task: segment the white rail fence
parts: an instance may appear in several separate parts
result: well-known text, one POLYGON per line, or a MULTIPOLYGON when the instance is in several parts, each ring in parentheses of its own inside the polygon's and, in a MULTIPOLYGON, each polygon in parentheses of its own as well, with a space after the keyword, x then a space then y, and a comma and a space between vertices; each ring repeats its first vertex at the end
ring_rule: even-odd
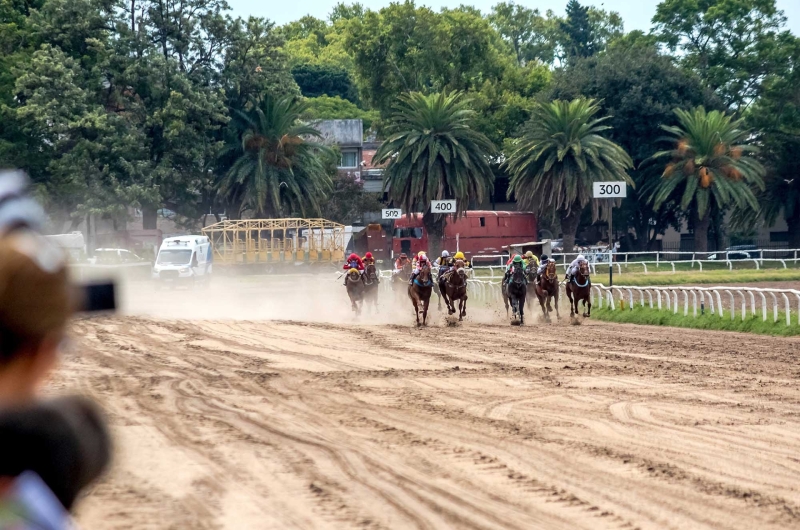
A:
POLYGON ((795 320, 800 326, 800 291, 792 289, 780 289, 725 286, 707 287, 685 286, 618 286, 608 287, 602 284, 594 284, 592 288, 592 303, 597 302, 597 307, 606 306, 615 311, 616 307, 614 295, 615 290, 619 300, 626 300, 631 311, 637 306, 660 310, 665 309, 678 315, 682 310, 683 316, 688 316, 691 308, 692 317, 697 317, 699 309, 701 314, 708 308, 710 314, 725 318, 727 313, 732 321, 737 318, 737 305, 739 318, 746 320, 749 311, 751 316, 756 316, 760 311, 763 322, 768 321, 768 309, 771 305, 771 314, 773 322, 778 323, 780 310, 784 312, 785 325, 792 325, 792 307, 795 307, 795 320), (727 302, 727 310, 723 301, 727 302))
MULTIPOLYGON (((615 253, 613 266, 618 274, 622 274, 624 270, 641 267, 645 274, 664 268, 674 273, 678 272, 676 266, 687 265, 693 268, 697 267, 700 272, 709 269, 719 270, 722 265, 732 271, 738 265, 752 265, 759 270, 771 264, 778 265, 787 270, 790 264, 797 266, 800 261, 800 249, 761 249, 763 250, 725 251, 705 254, 716 254, 720 259, 699 259, 700 253, 671 251, 615 253), (743 254, 748 254, 749 258, 737 258, 743 254), (665 259, 668 257, 676 257, 679 259, 665 259)), ((491 278, 503 275, 508 255, 479 255, 472 257, 474 268, 478 270, 488 270, 491 278), (492 263, 486 266, 477 263, 492 263)), ((593 272, 595 274, 599 265, 601 273, 608 268, 607 253, 590 255, 601 260, 589 262, 593 272)), ((559 253, 549 256, 557 261, 557 266, 565 270, 577 253, 565 254, 559 253)))

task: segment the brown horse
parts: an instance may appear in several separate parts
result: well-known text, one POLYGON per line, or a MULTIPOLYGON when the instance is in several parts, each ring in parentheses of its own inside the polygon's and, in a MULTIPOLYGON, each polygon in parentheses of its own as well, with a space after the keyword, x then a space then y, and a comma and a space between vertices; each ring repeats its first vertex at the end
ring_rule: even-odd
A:
POLYGON ((590 317, 591 309, 591 291, 590 270, 587 262, 580 262, 579 269, 567 284, 565 290, 570 303, 570 317, 572 318, 579 313, 579 309, 578 305, 579 301, 584 301, 584 317, 590 317))
POLYGON ((421 268, 420 272, 414 280, 408 287, 408 295, 411 300, 414 307, 417 326, 423 325, 427 325, 427 315, 434 282, 433 283, 430 267, 427 263, 421 268), (423 315, 423 319, 421 324, 419 317, 421 311, 423 315))
POLYGON ((351 267, 346 274, 346 278, 345 282, 347 293, 351 302, 352 310, 356 313, 357 317, 361 312, 361 305, 363 304, 366 286, 359 270, 351 267))
POLYGON ((557 274, 555 261, 549 260, 547 264, 544 272, 539 281, 534 283, 534 291, 539 301, 544 315, 545 321, 550 322, 550 313, 553 311, 551 301, 555 301, 555 311, 558 319, 561 319, 558 308, 559 294, 559 282, 557 274))
POLYGON ((465 269, 464 261, 459 259, 455 261, 454 269, 439 277, 439 287, 450 315, 456 313, 455 302, 459 300, 459 321, 461 321, 466 314, 466 306, 468 297, 467 292, 467 273, 465 269))
POLYGON ((365 288, 364 289, 364 302, 367 307, 372 306, 377 314, 379 312, 378 307, 379 277, 376 266, 372 263, 370 263, 365 267, 365 271, 363 276, 365 288))

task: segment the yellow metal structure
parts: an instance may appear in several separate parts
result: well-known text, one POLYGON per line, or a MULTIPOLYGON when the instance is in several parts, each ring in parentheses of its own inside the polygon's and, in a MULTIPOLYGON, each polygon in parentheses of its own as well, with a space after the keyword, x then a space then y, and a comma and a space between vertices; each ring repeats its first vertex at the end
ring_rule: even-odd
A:
POLYGON ((201 233, 209 238, 212 244, 214 261, 223 265, 269 263, 320 262, 339 262, 344 260, 345 244, 345 226, 325 219, 286 218, 282 219, 226 220, 203 228, 201 233))

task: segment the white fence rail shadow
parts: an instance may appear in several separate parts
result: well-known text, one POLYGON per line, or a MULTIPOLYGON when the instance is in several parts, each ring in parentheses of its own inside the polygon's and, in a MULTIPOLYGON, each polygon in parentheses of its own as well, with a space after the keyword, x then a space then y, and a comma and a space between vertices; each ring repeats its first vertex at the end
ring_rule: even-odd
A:
POLYGON ((749 310, 750 316, 756 316, 760 311, 763 322, 768 321, 768 307, 774 323, 778 323, 780 310, 784 312, 785 322, 787 326, 792 324, 792 307, 795 312, 795 320, 800 326, 800 291, 792 289, 780 289, 725 286, 706 287, 688 286, 618 286, 608 287, 602 284, 593 284, 592 289, 592 304, 600 308, 605 307, 616 310, 615 291, 619 300, 627 300, 628 309, 632 310, 637 306, 660 310, 665 309, 675 314, 682 312, 684 316, 689 316, 690 310, 693 317, 708 310, 710 314, 725 318, 727 313, 732 321, 737 318, 737 305, 739 318, 745 320, 749 310))

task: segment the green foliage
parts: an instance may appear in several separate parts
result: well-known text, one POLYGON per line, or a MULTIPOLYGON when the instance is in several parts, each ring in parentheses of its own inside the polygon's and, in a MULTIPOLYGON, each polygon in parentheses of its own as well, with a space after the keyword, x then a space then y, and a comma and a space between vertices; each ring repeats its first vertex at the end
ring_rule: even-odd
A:
MULTIPOLYGON (((626 172, 632 165, 631 159, 623 148, 601 135, 610 128, 602 124, 606 119, 595 117, 600 108, 594 100, 580 98, 569 101, 557 100, 551 103, 539 104, 534 108, 531 119, 525 128, 522 137, 512 145, 506 165, 511 176, 508 193, 515 196, 521 208, 530 209, 540 214, 557 212, 561 213, 566 248, 571 248, 580 213, 592 198, 592 186, 594 181, 624 180, 633 183, 626 172)), ((598 201, 592 201, 595 218, 598 211, 598 201)))
POLYGON ((670 160, 663 171, 661 183, 652 198, 657 208, 676 192, 680 194, 680 205, 682 209, 695 211, 699 219, 706 218, 713 200, 719 207, 734 203, 741 207, 759 208, 750 185, 762 188, 764 169, 758 160, 749 155, 758 151, 755 147, 746 143, 750 134, 742 120, 735 120, 721 111, 707 112, 702 106, 689 111, 675 110, 680 125, 661 127, 672 136, 668 140, 674 144, 674 149, 654 153, 652 160, 667 158, 670 160))
POLYGON ((481 202, 494 177, 490 167, 490 157, 496 153, 494 147, 488 139, 470 126, 475 112, 469 108, 469 101, 460 93, 442 92, 426 96, 416 92, 401 96, 387 127, 388 137, 375 154, 374 163, 386 165, 386 176, 391 201, 404 207, 408 211, 414 211, 418 208, 427 209, 431 200, 444 199, 457 199, 459 212, 465 212, 470 201, 481 202))
POLYGON ((488 19, 499 33, 513 48, 518 64, 522 66, 532 61, 538 61, 549 64, 553 62, 561 33, 560 28, 552 12, 548 12, 546 17, 542 16, 538 9, 531 9, 512 2, 500 2, 493 7, 488 19))
POLYGON ((490 164, 491 158, 496 152, 492 143, 482 134, 471 128, 475 113, 462 93, 435 93, 428 96, 415 92, 400 97, 387 128, 388 137, 376 152, 372 162, 386 165, 385 176, 391 203, 403 206, 407 212, 420 211, 426 212, 423 220, 431 240, 432 252, 438 252, 438 236, 442 236, 444 216, 430 213, 430 201, 440 199, 457 199, 457 214, 466 211, 472 201, 481 203, 487 192, 491 193, 494 177, 490 164))
POLYGON ((353 224, 361 220, 365 212, 374 212, 379 210, 383 207, 378 194, 363 192, 363 184, 351 175, 338 175, 333 178, 333 187, 321 207, 321 216, 326 219, 348 225, 353 224))
MULTIPOLYGON (((794 39, 791 45, 792 49, 788 54, 792 59, 787 63, 785 75, 773 75, 764 82, 763 95, 753 107, 746 117, 747 123, 761 131, 759 142, 762 146, 761 155, 767 169, 764 192, 757 195, 766 226, 772 226, 782 214, 788 225, 790 248, 800 247, 800 180, 797 176, 797 169, 800 165, 800 39, 794 39)), ((757 223, 757 210, 738 209, 734 218, 741 225, 754 227, 757 223)))
MULTIPOLYGON (((649 307, 640 307, 612 310, 604 306, 603 308, 592 307, 592 318, 605 321, 643 325, 668 326, 696 329, 743 332, 779 336, 793 336, 800 335, 800 327, 794 317, 791 325, 787 326, 785 313, 779 311, 777 323, 773 321, 773 315, 769 314, 766 323, 759 314, 755 316, 749 315, 743 321, 738 311, 736 319, 732 320, 728 311, 722 316, 710 314, 706 308, 707 313, 693 318, 691 313, 687 316, 683 316, 682 309, 678 314, 665 310, 649 309, 649 307)), ((791 315, 796 318, 796 313, 791 315)))
POLYGON ((727 105, 738 108, 749 103, 761 93, 762 82, 765 77, 780 70, 789 58, 786 54, 787 48, 781 44, 793 38, 788 31, 780 31, 786 22, 783 13, 776 8, 774 0, 694 0, 664 0, 658 6, 653 21, 658 36, 672 51, 681 50, 682 60, 685 66, 697 72, 710 88, 718 92, 727 105))
POLYGON ((630 174, 636 186, 614 211, 616 226, 633 228, 636 233, 635 245, 643 251, 648 243, 655 246, 657 235, 664 232, 670 225, 679 227, 682 215, 682 211, 676 201, 669 201, 654 211, 647 200, 654 186, 660 183, 660 171, 640 167, 643 162, 662 147, 660 143, 663 132, 653 124, 676 125, 677 120, 673 110, 677 108, 692 108, 699 105, 720 106, 719 100, 703 87, 698 77, 677 66, 671 58, 659 54, 656 48, 645 43, 628 42, 629 46, 623 45, 625 41, 619 41, 607 51, 589 58, 576 60, 567 68, 557 71, 548 94, 549 98, 567 100, 582 96, 596 99, 611 128, 607 133, 609 138, 621 146, 631 156, 635 169, 630 174))
POLYGON ((290 97, 276 98, 268 96, 247 112, 235 111, 232 128, 236 133, 236 143, 228 147, 238 156, 220 183, 220 195, 224 196, 227 203, 240 205, 237 214, 247 209, 254 209, 256 215, 277 216, 296 213, 319 213, 321 204, 331 187, 330 171, 326 164, 326 158, 331 158, 330 149, 311 138, 321 138, 320 132, 312 127, 301 123, 300 118, 305 109, 305 103, 297 102, 290 97))
POLYGON ((336 97, 348 100, 353 103, 358 102, 357 90, 346 70, 340 67, 324 65, 303 64, 292 67, 292 74, 304 97, 314 98, 324 96, 336 97))
POLYGON ((312 120, 347 119, 362 119, 365 130, 369 130, 379 119, 378 111, 364 110, 349 101, 336 97, 321 96, 314 98, 310 98, 306 100, 306 109, 302 115, 303 119, 312 120))
POLYGON ((353 56, 356 78, 366 103, 380 110, 384 116, 388 115, 397 96, 411 91, 430 92, 445 90, 467 90, 479 87, 487 80, 498 80, 512 60, 499 36, 480 14, 469 8, 450 9, 437 13, 425 7, 417 7, 411 0, 403 3, 393 3, 377 12, 367 11, 362 19, 353 19, 349 25, 345 45, 353 56))

